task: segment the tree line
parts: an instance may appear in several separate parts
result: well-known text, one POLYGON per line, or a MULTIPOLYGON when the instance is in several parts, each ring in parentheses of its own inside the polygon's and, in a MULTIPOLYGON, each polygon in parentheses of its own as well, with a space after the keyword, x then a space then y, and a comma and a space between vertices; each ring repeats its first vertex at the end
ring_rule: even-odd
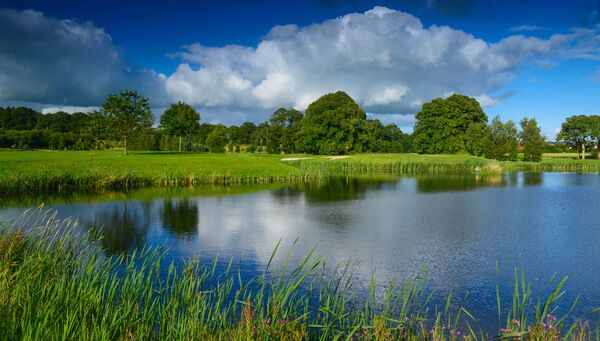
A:
POLYGON ((339 154, 366 152, 410 152, 412 144, 409 135, 404 133, 394 124, 385 125, 375 119, 367 119, 365 111, 357 105, 353 99, 342 91, 325 95, 309 105, 304 114, 292 108, 279 108, 271 115, 270 119, 257 125, 252 122, 244 122, 241 126, 201 123, 201 116, 191 105, 181 102, 174 103, 161 115, 158 127, 153 127, 154 117, 147 98, 132 90, 123 90, 117 93, 108 95, 100 109, 89 114, 83 113, 68 114, 63 112, 43 115, 28 108, 0 108, 0 148, 94 149, 102 149, 118 146, 123 148, 125 154, 130 150, 172 150, 202 152, 245 152, 339 154), (62 142, 58 143, 49 135, 61 137, 62 142))
MULTIPOLYGON (((124 90, 107 96, 99 111, 69 114, 62 112, 44 115, 28 108, 0 108, 0 148, 99 149, 121 146, 126 154, 129 149, 142 150, 175 150, 182 151, 294 153, 298 152, 329 155, 368 152, 416 152, 424 154, 465 153, 497 160, 509 160, 540 161, 543 152, 555 147, 547 144, 535 119, 525 117, 517 124, 511 121, 502 122, 498 115, 490 121, 476 99, 458 94, 426 102, 415 116, 416 121, 413 134, 405 134, 394 124, 383 125, 378 119, 368 119, 365 111, 348 95, 341 91, 324 95, 308 106, 304 113, 292 108, 280 108, 274 111, 269 120, 261 123, 245 122, 239 126, 201 123, 201 115, 189 104, 182 102, 173 103, 160 117, 160 125, 153 127, 155 120, 147 98, 132 90, 124 90)), ((587 150, 597 154, 600 144, 600 116, 580 116, 567 117, 557 138, 563 145, 574 149, 584 158, 587 150)))

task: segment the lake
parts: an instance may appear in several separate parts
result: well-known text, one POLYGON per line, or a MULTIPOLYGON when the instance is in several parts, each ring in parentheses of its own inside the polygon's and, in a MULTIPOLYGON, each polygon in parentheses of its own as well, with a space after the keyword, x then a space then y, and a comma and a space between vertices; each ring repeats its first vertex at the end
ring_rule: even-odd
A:
POLYGON ((560 277, 569 276, 561 310, 566 310, 578 293, 582 296, 572 316, 599 319, 590 311, 600 303, 600 174, 537 173, 511 173, 492 176, 479 175, 395 177, 390 176, 335 177, 326 181, 291 185, 271 185, 169 190, 165 189, 144 189, 127 193, 112 193, 58 197, 25 197, 5 198, 0 201, 0 217, 5 220, 15 219, 26 209, 43 202, 64 217, 70 216, 78 219, 82 228, 102 226, 102 245, 108 254, 117 254, 146 245, 169 247, 169 260, 179 261, 196 256, 207 263, 218 256, 224 265, 231 258, 244 276, 252 276, 265 269, 276 245, 281 239, 281 246, 274 260, 274 266, 281 268, 287 253, 291 252, 291 263, 300 262, 315 246, 317 255, 322 256, 331 267, 350 260, 358 291, 366 289, 374 270, 378 282, 384 286, 395 279, 402 280, 424 269, 428 272, 427 290, 433 292, 432 303, 442 307, 449 292, 453 290, 456 301, 478 317, 483 329, 498 330, 496 283, 503 303, 511 300, 514 267, 522 269, 539 292, 547 291, 547 282, 555 272, 560 277))

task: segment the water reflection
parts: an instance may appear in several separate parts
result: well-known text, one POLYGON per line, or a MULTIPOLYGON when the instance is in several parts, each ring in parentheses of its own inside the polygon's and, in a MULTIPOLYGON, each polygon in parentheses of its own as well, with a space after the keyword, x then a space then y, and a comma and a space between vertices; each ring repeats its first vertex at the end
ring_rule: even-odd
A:
POLYGON ((168 198, 163 201, 159 216, 162 222, 163 227, 179 237, 190 237, 196 234, 199 221, 199 209, 195 200, 188 198, 179 199, 177 198, 168 198))
MULTIPOLYGON (((220 193, 217 189, 187 190, 182 192, 147 189, 122 196, 91 197, 57 202, 53 206, 64 216, 72 216, 89 225, 103 226, 103 246, 109 254, 121 253, 142 245, 168 245, 171 257, 181 259, 199 256, 204 260, 244 256, 241 264, 250 276, 267 266, 276 243, 282 239, 279 255, 273 259, 272 267, 282 266, 289 250, 293 250, 290 264, 305 257, 313 247, 332 265, 352 259, 356 262, 354 277, 367 288, 373 268, 377 268, 378 281, 384 283, 416 273, 425 265, 430 272, 428 286, 439 294, 432 300, 443 305, 445 295, 453 286, 457 297, 469 295, 465 302, 470 311, 485 320, 496 321, 495 305, 496 261, 508 272, 499 275, 505 285, 498 288, 504 302, 510 299, 512 268, 519 263, 529 276, 544 281, 555 272, 560 276, 574 274, 568 283, 568 293, 581 293, 581 308, 600 303, 600 282, 596 279, 600 265, 600 228, 596 212, 600 211, 600 179, 599 175, 510 173, 498 175, 391 177, 333 178, 327 181, 304 184, 225 188, 220 193)), ((2 216, 16 217, 27 207, 0 210, 2 216)))
POLYGON ((100 243, 107 254, 118 254, 126 252, 134 248, 142 246, 147 230, 150 225, 149 207, 146 203, 142 205, 129 205, 127 200, 121 202, 117 202, 96 213, 92 223, 88 223, 87 226, 97 228, 100 230, 102 237, 100 243))
MULTIPOLYGON (((293 188, 296 192, 301 192, 306 199, 311 202, 330 202, 359 199, 364 197, 365 193, 370 190, 376 191, 388 184, 392 189, 401 180, 396 177, 383 177, 333 177, 325 181, 312 182, 295 185, 293 188)), ((288 194, 288 192, 280 192, 280 194, 288 194)))

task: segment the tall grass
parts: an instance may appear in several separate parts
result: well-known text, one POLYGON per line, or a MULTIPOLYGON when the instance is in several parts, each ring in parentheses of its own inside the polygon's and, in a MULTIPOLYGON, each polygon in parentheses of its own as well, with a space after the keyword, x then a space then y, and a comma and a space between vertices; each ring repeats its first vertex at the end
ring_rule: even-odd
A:
MULTIPOLYGON (((197 259, 187 260, 183 266, 165 263, 166 250, 145 248, 128 255, 106 257, 94 242, 100 237, 93 233, 78 233, 77 223, 68 219, 59 221, 51 211, 43 211, 40 216, 29 215, 12 229, 4 228, 0 234, 0 327, 4 339, 51 340, 93 339, 238 340, 468 340, 487 339, 490 335, 476 328, 476 319, 464 307, 453 308, 451 294, 445 306, 430 311, 430 296, 424 289, 426 278, 424 273, 402 282, 393 282, 383 291, 374 273, 367 295, 356 294, 350 263, 340 265, 330 273, 322 260, 310 253, 299 265, 289 268, 289 253, 281 269, 274 270, 272 261, 279 245, 275 249, 264 272, 247 280, 229 264, 225 270, 219 271, 218 260, 205 265, 197 259)), ((556 330, 565 330, 565 337, 579 340, 590 339, 594 333, 584 321, 569 326, 564 325, 565 317, 549 322, 562 292, 563 278, 547 298, 539 300, 530 319, 532 293, 515 274, 515 295, 506 317, 507 327, 500 336, 535 340, 550 335, 554 339, 560 336, 556 330)), ((498 300, 499 315, 505 311, 498 300)))

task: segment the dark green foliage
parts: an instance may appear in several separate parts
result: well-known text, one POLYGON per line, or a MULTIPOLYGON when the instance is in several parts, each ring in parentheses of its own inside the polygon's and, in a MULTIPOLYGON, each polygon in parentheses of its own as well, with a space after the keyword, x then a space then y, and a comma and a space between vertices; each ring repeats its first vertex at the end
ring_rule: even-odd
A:
POLYGON ((139 95, 135 90, 123 90, 118 93, 107 96, 105 102, 95 116, 98 128, 109 134, 116 139, 122 139, 124 143, 124 154, 127 155, 127 141, 137 133, 145 129, 150 128, 153 122, 154 118, 151 112, 148 98, 139 95))
POLYGON ((270 119, 270 125, 268 129, 266 146, 269 153, 294 153, 296 150, 296 137, 300 129, 303 116, 302 113, 294 109, 278 108, 272 115, 270 119))
POLYGON ((471 155, 478 156, 484 156, 490 149, 491 142, 492 140, 492 136, 490 128, 487 124, 479 122, 480 123, 471 123, 467 129, 465 136, 465 145, 466 149, 471 155))
POLYGON ((239 143, 242 144, 249 145, 247 144, 252 144, 253 140, 253 136, 257 129, 257 126, 252 122, 245 122, 240 126, 239 133, 239 139, 240 137, 239 143))
POLYGON ((344 154, 363 151, 363 143, 366 139, 366 124, 367 124, 365 111, 357 105, 353 99, 344 92, 339 92, 328 94, 323 96, 308 106, 300 129, 298 143, 301 150, 308 153, 332 155, 335 154, 344 154))
POLYGON ((21 149, 40 149, 63 150, 82 150, 103 149, 111 144, 107 141, 99 139, 95 136, 88 134, 66 133, 44 130, 0 130, 0 148, 21 149))
POLYGON ((193 107, 188 104, 179 101, 178 103, 172 104, 163 114, 160 119, 161 128, 163 128, 166 134, 170 136, 175 136, 179 137, 179 151, 182 152, 182 138, 183 136, 187 137, 197 131, 199 127, 200 115, 193 107))
POLYGON ((600 150, 600 116, 595 115, 593 116, 578 115, 569 117, 566 120, 561 126, 561 131, 557 134, 557 139, 565 142, 570 147, 576 149, 580 159, 585 159, 586 150, 589 150, 593 142, 595 142, 596 148, 596 155, 599 148, 600 150))
POLYGON ((42 114, 37 112, 32 109, 24 107, 8 107, 4 108, 0 107, 0 129, 7 130, 33 130, 36 126, 37 121, 43 116, 42 114))
POLYGON ((225 147, 227 146, 228 142, 226 134, 227 134, 227 128, 222 125, 216 125, 208 135, 206 139, 205 143, 211 152, 216 153, 225 153, 225 147))
POLYGON ((541 129, 539 128, 535 119, 523 118, 520 123, 522 131, 520 135, 523 148, 523 161, 528 161, 537 162, 541 161, 542 155, 544 149, 545 143, 544 139, 541 133, 541 129))
POLYGON ((516 161, 518 154, 518 132, 514 122, 510 120, 503 124, 498 115, 492 121, 490 125, 491 141, 485 153, 486 157, 498 160, 516 161))
POLYGON ((455 94, 445 99, 439 98, 424 104, 421 110, 415 115, 416 121, 413 137, 414 139, 413 144, 416 152, 428 154, 451 153, 461 152, 466 150, 466 132, 470 124, 475 123, 487 123, 487 115, 484 113, 476 99, 457 94, 455 94))

